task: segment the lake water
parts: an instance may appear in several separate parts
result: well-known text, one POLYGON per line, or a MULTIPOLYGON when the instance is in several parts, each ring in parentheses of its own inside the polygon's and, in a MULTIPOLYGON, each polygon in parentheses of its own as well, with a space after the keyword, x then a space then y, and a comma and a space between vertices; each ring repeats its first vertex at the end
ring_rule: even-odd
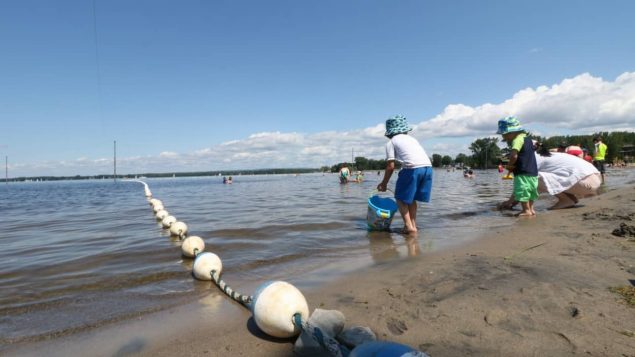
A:
MULTIPOLYGON (((81 181, 14 183, 0 185, 0 213, 3 218, 0 241, 0 344, 5 347, 11 343, 35 341, 66 335, 193 301, 218 290, 208 282, 197 281, 191 277, 192 260, 181 257, 179 240, 171 237, 156 220, 144 195, 143 186, 135 182, 95 180, 81 181)), ((517 220, 492 209, 496 203, 505 199, 511 192, 512 181, 503 180, 496 170, 478 171, 475 179, 464 179, 459 171, 435 170, 432 202, 421 206, 418 217, 419 235, 414 240, 395 233, 366 231, 367 198, 382 177, 367 171, 365 183, 340 185, 335 174, 235 176, 233 185, 223 185, 219 177, 160 179, 146 179, 155 198, 162 200, 167 210, 189 226, 189 234, 201 236, 206 241, 206 250, 216 253, 223 261, 223 277, 237 290, 249 294, 244 289, 274 279, 289 281, 301 288, 315 286, 350 270, 464 243, 493 228, 509 226, 517 220)), ((609 187, 633 180, 633 170, 609 171, 609 187)), ((548 198, 536 203, 540 210, 548 206, 548 198)), ((393 222, 393 228, 403 227, 398 214, 393 222)))

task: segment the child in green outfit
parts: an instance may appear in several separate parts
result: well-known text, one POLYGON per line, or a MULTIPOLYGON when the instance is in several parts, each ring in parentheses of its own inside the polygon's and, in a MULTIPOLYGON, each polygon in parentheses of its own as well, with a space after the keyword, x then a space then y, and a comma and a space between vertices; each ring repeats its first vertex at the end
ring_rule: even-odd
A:
POLYGON ((511 116, 502 119, 498 121, 498 129, 497 133, 502 135, 503 139, 511 146, 511 151, 510 160, 507 169, 514 173, 514 188, 513 193, 515 200, 521 203, 522 207, 522 212, 517 216, 533 216, 536 214, 533 207, 534 202, 538 197, 538 172, 536 159, 532 140, 527 136, 519 121, 515 117, 511 116))

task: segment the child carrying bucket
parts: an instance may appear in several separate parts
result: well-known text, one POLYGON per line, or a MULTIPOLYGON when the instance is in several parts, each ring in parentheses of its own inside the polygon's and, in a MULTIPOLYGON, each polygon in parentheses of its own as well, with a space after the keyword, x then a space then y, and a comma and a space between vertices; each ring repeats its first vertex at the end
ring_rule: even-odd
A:
POLYGON ((395 168, 395 160, 401 162, 402 168, 399 172, 395 190, 395 198, 404 223, 403 233, 412 234, 417 232, 416 220, 417 206, 417 201, 429 202, 432 186, 432 166, 429 158, 423 148, 415 138, 406 134, 413 129, 409 127, 405 117, 397 116, 387 119, 385 136, 390 139, 386 146, 386 158, 387 164, 383 180, 376 188, 384 193, 395 168))

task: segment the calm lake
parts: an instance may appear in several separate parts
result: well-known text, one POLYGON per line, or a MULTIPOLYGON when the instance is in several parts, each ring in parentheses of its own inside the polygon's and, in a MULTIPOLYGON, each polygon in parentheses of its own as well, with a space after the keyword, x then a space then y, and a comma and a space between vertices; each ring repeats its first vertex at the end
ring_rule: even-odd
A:
MULTIPOLYGON (((382 177, 375 172, 367 172, 363 183, 340 185, 336 174, 235 176, 233 185, 224 185, 219 177, 146 179, 154 197, 160 199, 170 213, 189 226, 189 234, 201 236, 206 241, 206 250, 218 254, 223 262, 225 280, 240 292, 268 280, 286 280, 301 288, 312 287, 352 270, 462 244, 492 229, 511 225, 518 220, 493 209, 495 203, 504 200, 511 193, 512 181, 502 180, 497 170, 477 171, 475 179, 465 179, 460 171, 451 172, 435 169, 432 202, 419 208, 418 223, 421 230, 417 238, 409 239, 396 233, 366 231, 367 198, 382 177)), ((211 283, 194 280, 191 275, 192 260, 181 257, 179 240, 173 237, 156 221, 139 182, 93 180, 81 181, 15 183, 0 185, 0 212, 3 218, 0 242, 0 349, 12 343, 35 341, 61 336, 172 307, 218 291, 211 283)), ((633 170, 609 170, 608 189, 633 180, 633 170)), ((550 203, 548 197, 538 201, 537 208, 543 211, 550 203)), ((396 215, 392 228, 402 228, 401 217, 396 215)))

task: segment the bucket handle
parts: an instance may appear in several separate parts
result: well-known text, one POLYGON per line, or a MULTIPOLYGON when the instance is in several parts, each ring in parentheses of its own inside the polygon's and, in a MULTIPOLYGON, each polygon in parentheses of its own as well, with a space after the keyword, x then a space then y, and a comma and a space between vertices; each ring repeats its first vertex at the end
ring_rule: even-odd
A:
MULTIPOLYGON (((377 193, 386 193, 384 192, 380 192, 379 190, 375 189, 370 192, 368 197, 370 198, 371 197, 377 193)), ((387 188, 386 192, 391 192, 394 196, 394 191, 388 188, 387 188)))

